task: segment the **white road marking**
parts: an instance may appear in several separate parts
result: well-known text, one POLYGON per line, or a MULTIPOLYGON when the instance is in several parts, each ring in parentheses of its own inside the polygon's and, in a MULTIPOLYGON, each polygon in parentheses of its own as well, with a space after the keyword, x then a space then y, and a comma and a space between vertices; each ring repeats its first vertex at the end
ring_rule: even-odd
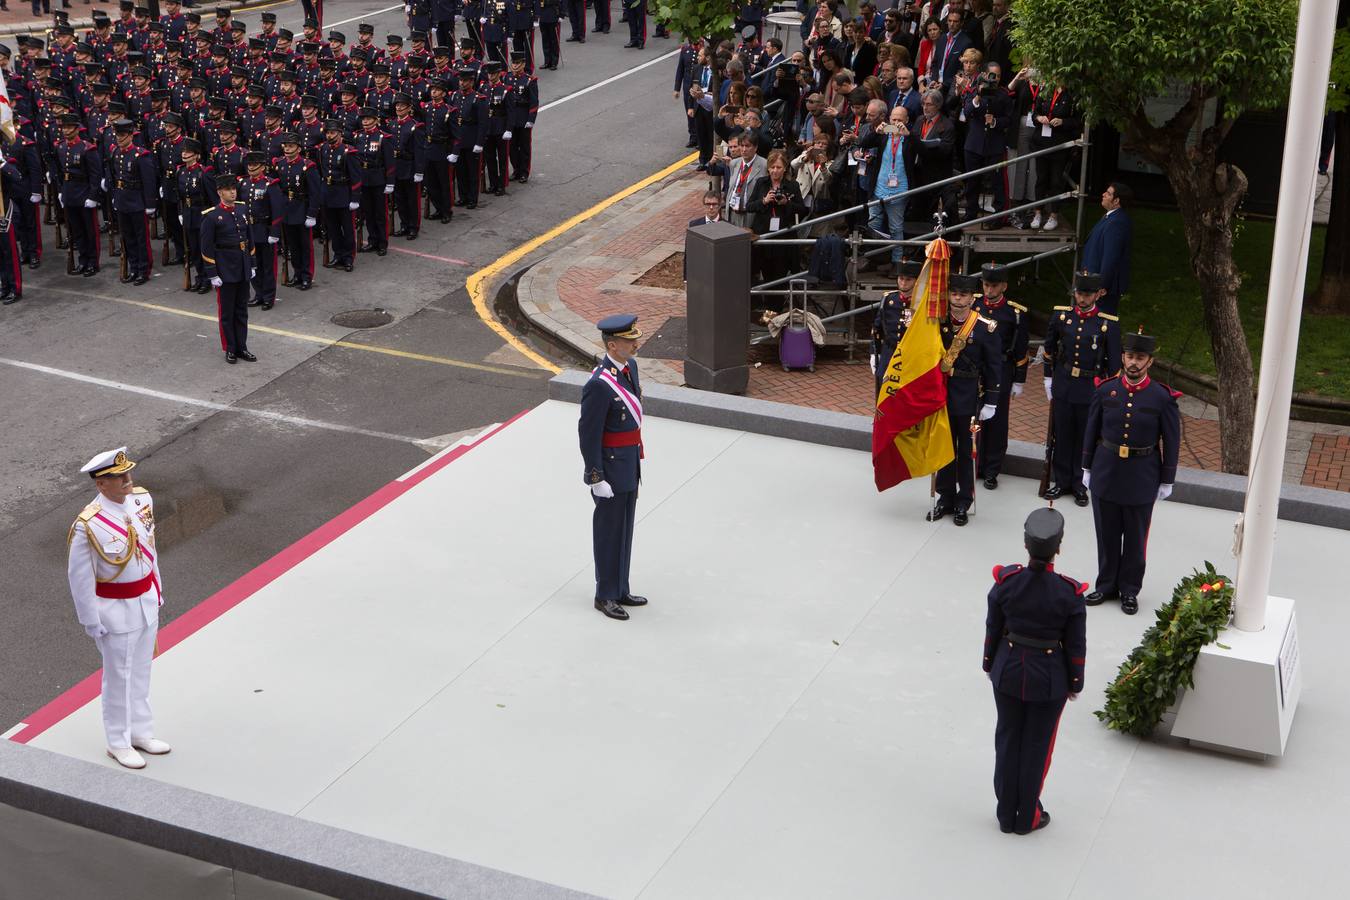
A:
POLYGON ((676 49, 640 65, 553 101, 539 108, 537 112, 541 113, 571 100, 626 77, 651 66, 669 59, 679 54, 680 50, 676 49))
POLYGON ((320 429, 390 440, 417 445, 425 439, 316 420, 265 410, 246 408, 157 390, 8 358, 0 357, 0 364, 53 376, 169 402, 193 406, 218 412, 236 413, 279 423, 308 428, 320 429))
POLYGON ((23 730, 27 728, 27 723, 20 722, 2 734, 0 734, 0 740, 8 740, 23 730))

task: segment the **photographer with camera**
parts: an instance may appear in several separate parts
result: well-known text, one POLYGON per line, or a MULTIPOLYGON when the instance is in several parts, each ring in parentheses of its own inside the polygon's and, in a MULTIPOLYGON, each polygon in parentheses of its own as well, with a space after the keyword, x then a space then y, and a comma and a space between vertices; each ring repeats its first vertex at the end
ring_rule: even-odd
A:
MULTIPOLYGON (((748 205, 752 229, 758 236, 794 226, 806 210, 798 185, 788 177, 789 164, 786 153, 780 149, 769 152, 766 176, 755 183, 748 205)), ((772 281, 787 275, 791 270, 797 249, 791 245, 776 244, 771 241, 755 245, 755 254, 759 259, 759 267, 765 280, 772 281)))
MULTIPOLYGON (((974 90, 967 95, 963 111, 967 127, 964 146, 965 168, 968 172, 1003 161, 1007 148, 1006 133, 1012 118, 1012 98, 1001 85, 1001 71, 998 63, 990 62, 976 78, 974 90)), ((992 179, 993 206, 995 212, 1003 212, 1007 207, 1005 171, 997 171, 985 175, 966 179, 966 222, 980 216, 979 197, 984 183, 992 179)), ((982 229, 993 230, 1005 224, 1002 218, 983 223, 982 229)))
MULTIPOLYGON (((834 175, 835 148, 832 135, 824 131, 818 132, 801 154, 791 161, 791 167, 809 217, 818 217, 834 210, 831 194, 834 175)), ((830 222, 814 225, 807 236, 816 237, 827 232, 832 226, 830 222)))

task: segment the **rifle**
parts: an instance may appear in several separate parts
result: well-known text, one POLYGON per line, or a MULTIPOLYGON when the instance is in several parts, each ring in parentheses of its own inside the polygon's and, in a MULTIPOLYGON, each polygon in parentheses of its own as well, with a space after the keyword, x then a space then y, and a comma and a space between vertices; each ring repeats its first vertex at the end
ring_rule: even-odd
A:
POLYGON ((326 228, 323 233, 323 258, 322 263, 324 267, 329 267, 331 263, 331 248, 330 237, 326 228))
POLYGON ((364 244, 364 218, 358 218, 354 215, 355 222, 355 246, 353 254, 353 260, 357 252, 364 244))
MULTIPOLYGON (((396 205, 394 201, 394 194, 389 194, 385 196, 386 206, 386 215, 387 231, 392 232, 395 230, 393 226, 396 213, 396 205)), ((406 229, 408 223, 403 223, 406 229)))
POLYGON ((125 252, 121 254, 119 270, 120 278, 124 281, 126 281, 128 276, 128 260, 127 255, 125 252))
MULTIPOLYGON (((49 221, 54 223, 56 240, 57 244, 57 249, 61 249, 67 244, 63 230, 63 222, 61 216, 54 216, 49 221)), ((50 214, 51 207, 50 205, 47 210, 50 214)))
POLYGON ((74 243, 73 238, 67 235, 68 239, 66 243, 67 259, 66 272, 69 276, 75 274, 77 270, 76 265, 74 243))
POLYGON ((167 220, 161 222, 167 214, 167 205, 161 201, 160 208, 160 214, 156 217, 156 223, 162 232, 162 236, 161 267, 167 267, 170 256, 170 244, 169 231, 167 225, 167 220))
POLYGON ((290 267, 288 242, 286 240, 286 234, 285 227, 283 227, 280 240, 281 262, 282 283, 286 284, 290 282, 290 267))
POLYGON ((109 253, 110 259, 114 257, 123 256, 122 249, 120 245, 120 231, 115 220, 110 217, 109 222, 109 253))
POLYGON ((53 224, 56 220, 53 210, 57 208, 55 183, 50 182, 46 182, 44 192, 44 224, 53 224))

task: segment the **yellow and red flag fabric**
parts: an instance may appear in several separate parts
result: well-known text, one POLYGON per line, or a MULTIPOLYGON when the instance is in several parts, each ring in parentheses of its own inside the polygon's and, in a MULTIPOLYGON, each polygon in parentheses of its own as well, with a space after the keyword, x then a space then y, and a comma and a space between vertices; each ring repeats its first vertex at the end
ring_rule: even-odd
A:
POLYGON ((951 250, 945 240, 936 239, 925 248, 926 260, 913 293, 911 321, 887 366, 877 398, 872 447, 875 485, 881 492, 903 481, 936 472, 955 458, 947 409, 947 376, 939 369, 944 350, 939 323, 946 314, 951 250))

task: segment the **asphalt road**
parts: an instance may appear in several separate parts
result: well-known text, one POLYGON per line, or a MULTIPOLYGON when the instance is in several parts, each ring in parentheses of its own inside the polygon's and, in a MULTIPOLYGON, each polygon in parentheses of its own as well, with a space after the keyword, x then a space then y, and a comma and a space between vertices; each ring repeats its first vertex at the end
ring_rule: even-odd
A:
MULTIPOLYGON (((214 297, 181 292, 178 271, 160 273, 141 289, 119 284, 115 263, 91 279, 68 277, 49 228, 43 268, 24 271, 25 299, 0 311, 0 541, 0 734, 100 666, 97 651, 76 623, 65 579, 66 532, 94 491, 78 467, 96 451, 125 444, 141 463, 134 476, 155 494, 166 594, 161 623, 167 622, 416 464, 457 435, 475 431, 543 401, 548 373, 504 341, 476 316, 464 288, 466 277, 527 240, 685 155, 680 104, 669 95, 674 59, 633 70, 676 49, 676 41, 651 40, 644 51, 622 49, 628 35, 617 19, 611 35, 590 35, 586 45, 563 44, 563 68, 540 76, 541 112, 535 129, 532 179, 470 212, 458 210, 451 224, 427 223, 416 242, 393 239, 389 256, 360 255, 353 274, 318 269, 312 292, 283 289, 273 311, 251 310, 251 322, 288 333, 253 332, 248 343, 260 362, 227 366, 219 349, 214 297), (391 325, 354 332, 331 323, 336 312, 374 307, 393 313, 391 325)), ((354 39, 358 21, 372 21, 379 41, 388 32, 408 33, 400 5, 329 0, 324 18, 354 39)), ((444 524, 447 541, 474 523, 448 508, 444 524)), ((281 25, 299 30, 299 3, 276 7, 281 25)), ((256 9, 241 16, 253 32, 259 17, 256 9)))

